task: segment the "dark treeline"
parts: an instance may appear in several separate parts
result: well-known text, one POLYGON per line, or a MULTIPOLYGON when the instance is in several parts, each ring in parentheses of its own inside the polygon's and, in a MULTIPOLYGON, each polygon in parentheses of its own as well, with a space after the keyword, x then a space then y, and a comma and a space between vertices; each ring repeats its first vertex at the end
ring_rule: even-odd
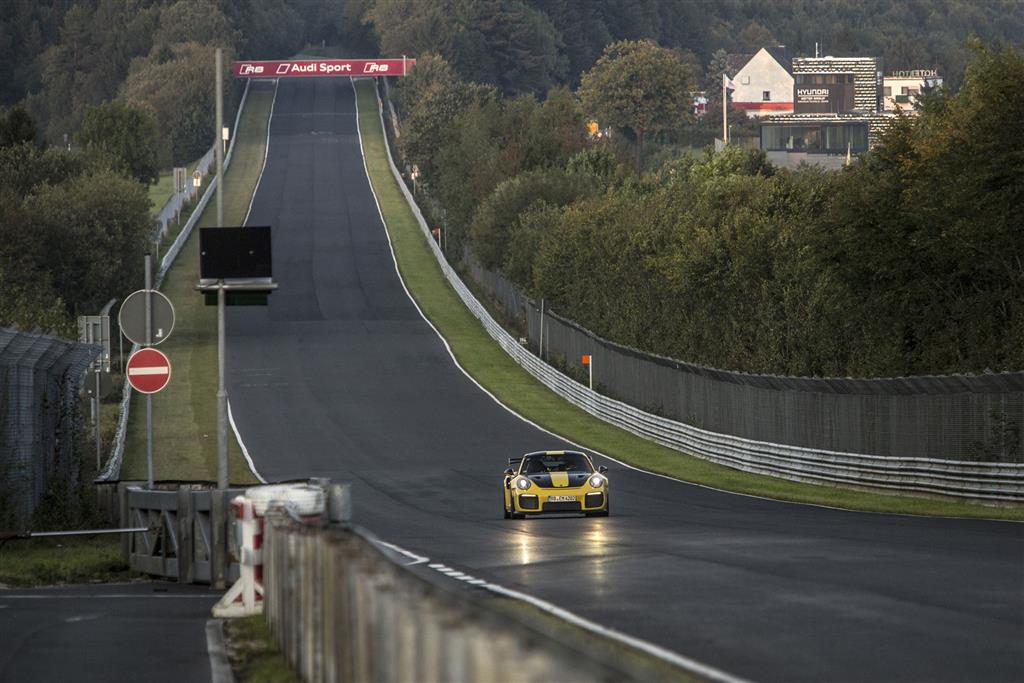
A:
MULTIPOLYGON (((336 2, 297 0, 8 0, 0 4, 0 60, 7 70, 0 86, 0 326, 13 324, 74 336, 74 316, 95 313, 105 302, 138 286, 142 276, 142 256, 151 233, 150 206, 145 184, 156 181, 161 169, 187 164, 202 155, 213 144, 214 78, 214 47, 224 47, 228 64, 237 54, 273 58, 293 54, 309 41, 335 36, 342 20, 336 2)), ((233 79, 227 79, 229 107, 241 91, 233 79)))
POLYGON ((922 116, 898 120, 878 148, 841 173, 807 169, 794 172, 772 168, 760 152, 731 148, 719 155, 685 156, 638 177, 624 145, 585 139, 581 107, 566 89, 553 89, 542 103, 529 95, 503 100, 493 87, 466 84, 440 56, 421 57, 414 74, 399 86, 399 104, 406 114, 398 149, 426 175, 430 191, 447 211, 451 254, 468 244, 487 267, 499 269, 557 310, 607 338, 656 353, 728 369, 785 374, 829 376, 882 376, 1020 369, 1024 363, 1024 184, 1023 94, 1024 52, 1011 48, 986 48, 977 42, 959 92, 940 90, 927 98, 922 116))
POLYGON ((824 55, 880 57, 886 70, 935 67, 957 88, 969 55, 964 41, 973 34, 987 43, 1019 43, 1024 35, 1024 4, 1008 0, 581 0, 349 0, 345 10, 351 19, 345 34, 350 40, 371 44, 375 36, 384 55, 436 53, 445 58, 465 80, 493 84, 506 94, 543 93, 555 85, 576 85, 582 72, 590 68, 607 45, 615 41, 648 39, 676 50, 699 69, 702 85, 713 91, 727 52, 747 53, 768 45, 784 44, 799 54, 812 55, 818 42, 824 55))
POLYGON ((10 71, 0 86, 0 107, 22 103, 38 125, 41 140, 54 145, 76 135, 89 107, 117 98, 151 113, 158 122, 162 147, 158 150, 161 164, 186 163, 200 156, 211 144, 206 113, 212 110, 213 47, 225 48, 227 61, 237 56, 276 58, 292 54, 310 40, 333 36, 338 31, 328 18, 340 14, 336 3, 329 0, 42 0, 7 0, 0 4, 0 60, 10 71))

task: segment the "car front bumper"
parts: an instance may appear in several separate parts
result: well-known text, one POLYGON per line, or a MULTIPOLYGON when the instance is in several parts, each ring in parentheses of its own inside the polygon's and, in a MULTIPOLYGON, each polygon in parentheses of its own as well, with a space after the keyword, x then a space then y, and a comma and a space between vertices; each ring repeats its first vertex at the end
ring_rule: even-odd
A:
POLYGON ((512 497, 514 512, 533 514, 585 512, 598 512, 607 509, 608 501, 608 494, 606 489, 595 489, 591 487, 563 488, 542 488, 534 486, 524 491, 514 491, 512 497), (575 500, 563 500, 569 497, 575 500))

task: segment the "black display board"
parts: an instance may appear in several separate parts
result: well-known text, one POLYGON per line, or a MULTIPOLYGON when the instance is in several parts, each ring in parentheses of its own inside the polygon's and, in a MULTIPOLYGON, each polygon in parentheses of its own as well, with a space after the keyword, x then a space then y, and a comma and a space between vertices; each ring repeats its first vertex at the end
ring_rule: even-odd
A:
POLYGON ((222 227, 200 228, 200 279, 272 278, 271 231, 270 226, 249 226, 247 227, 222 227))

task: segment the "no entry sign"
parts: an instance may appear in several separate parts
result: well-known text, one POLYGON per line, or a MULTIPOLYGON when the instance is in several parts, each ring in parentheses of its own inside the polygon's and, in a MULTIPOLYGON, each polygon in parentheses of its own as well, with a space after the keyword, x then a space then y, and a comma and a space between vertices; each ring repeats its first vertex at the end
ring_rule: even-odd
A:
POLYGON ((130 356, 126 368, 127 379, 133 388, 142 393, 150 394, 155 393, 165 388, 169 381, 171 373, 171 366, 167 357, 161 352, 153 348, 142 348, 130 356))
POLYGON ((245 78, 313 77, 320 76, 405 76, 415 63, 415 59, 382 59, 376 60, 354 59, 328 59, 322 60, 254 61, 233 62, 234 77, 245 78))

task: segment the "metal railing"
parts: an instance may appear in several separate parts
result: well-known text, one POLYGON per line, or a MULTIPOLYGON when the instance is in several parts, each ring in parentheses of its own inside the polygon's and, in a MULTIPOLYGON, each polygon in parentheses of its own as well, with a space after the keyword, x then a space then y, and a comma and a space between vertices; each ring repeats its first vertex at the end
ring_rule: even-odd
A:
MULTIPOLYGON (((531 375, 565 400, 608 423, 655 442, 735 469, 798 481, 959 498, 991 503, 1024 503, 1024 463, 981 463, 923 458, 886 457, 791 446, 736 437, 709 431, 656 415, 602 395, 561 373, 525 348, 496 321, 470 291, 442 254, 413 196, 395 164, 386 131, 384 137, 391 172, 402 191, 445 277, 467 307, 501 348, 531 375)), ((378 92, 378 114, 384 132, 383 103, 378 92)))
MULTIPOLYGON (((177 257, 202 215, 218 187, 221 178, 215 177, 200 199, 192 214, 164 255, 154 279, 154 288, 159 289, 167 272, 177 257)), ((110 456, 103 470, 97 478, 97 482, 111 482, 119 480, 121 465, 123 461, 128 422, 130 414, 131 387, 129 383, 124 382, 119 422, 112 446, 110 456)), ((226 172, 233 155, 240 119, 246 103, 250 81, 247 80, 237 111, 233 130, 237 133, 232 136, 223 166, 226 172)), ((134 353, 140 347, 134 343, 129 353, 134 353)))

